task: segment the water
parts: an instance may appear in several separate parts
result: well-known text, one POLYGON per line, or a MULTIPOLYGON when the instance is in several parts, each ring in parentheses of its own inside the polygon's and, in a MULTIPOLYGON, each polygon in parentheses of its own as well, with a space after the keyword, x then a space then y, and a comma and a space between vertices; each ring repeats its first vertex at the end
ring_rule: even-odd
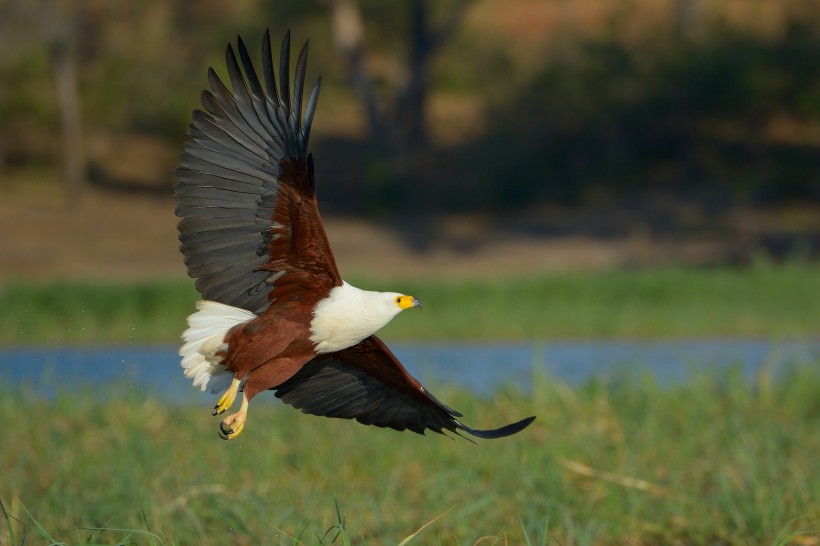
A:
MULTIPOLYGON (((488 395, 503 387, 514 386, 526 389, 535 373, 544 373, 574 386, 594 378, 652 375, 659 383, 666 385, 687 380, 694 374, 713 371, 720 373, 736 367, 748 378, 765 368, 776 373, 796 365, 818 365, 820 361, 820 339, 780 341, 744 340, 610 341, 566 341, 506 344, 429 343, 421 344, 391 344, 391 348, 412 374, 426 384, 454 383, 481 395, 488 395)), ((175 401, 201 401, 210 405, 212 397, 201 395, 182 374, 175 346, 139 346, 133 347, 77 348, 34 348, 0 349, 0 383, 27 386, 31 389, 48 394, 56 389, 90 385, 105 393, 105 386, 114 383, 130 385, 156 396, 175 401)))

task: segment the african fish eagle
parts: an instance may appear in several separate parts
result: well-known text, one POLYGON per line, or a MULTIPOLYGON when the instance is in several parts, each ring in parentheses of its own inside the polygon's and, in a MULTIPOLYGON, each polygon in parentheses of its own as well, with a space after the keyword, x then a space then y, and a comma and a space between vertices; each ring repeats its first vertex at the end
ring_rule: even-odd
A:
POLYGON ((494 430, 474 430, 456 419, 462 415, 438 401, 401 364, 375 333, 403 310, 421 306, 417 298, 399 293, 361 290, 345 282, 339 274, 317 207, 312 156, 306 152, 321 81, 313 86, 302 118, 302 108, 308 44, 303 46, 296 65, 292 93, 289 81, 290 32, 282 40, 278 85, 274 73, 269 31, 262 42, 262 82, 258 77, 242 39, 238 38, 238 50, 244 76, 231 44, 227 46, 226 59, 232 93, 211 68, 208 72, 210 88, 200 96, 205 111, 195 110, 175 183, 180 247, 187 269, 203 299, 188 318, 189 328, 182 334, 181 365, 195 387, 222 394, 212 411, 215 416, 231 408, 241 389, 241 407, 220 423, 220 436, 235 439, 244 429, 250 400, 263 390, 274 390, 276 397, 308 414, 353 419, 361 423, 400 430, 465 432, 480 438, 496 438, 516 433, 530 424, 534 416, 494 430))

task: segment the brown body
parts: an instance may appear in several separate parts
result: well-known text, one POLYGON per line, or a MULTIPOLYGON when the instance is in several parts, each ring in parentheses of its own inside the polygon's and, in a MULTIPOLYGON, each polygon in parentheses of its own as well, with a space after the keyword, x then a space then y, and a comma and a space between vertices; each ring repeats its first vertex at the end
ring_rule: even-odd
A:
POLYGON ((225 338, 228 348, 224 353, 224 365, 240 380, 246 379, 243 391, 249 402, 259 392, 276 387, 292 377, 307 362, 316 356, 315 349, 316 344, 310 340, 310 324, 308 318, 314 304, 294 303, 283 308, 277 307, 246 324, 236 326, 229 331, 225 338))

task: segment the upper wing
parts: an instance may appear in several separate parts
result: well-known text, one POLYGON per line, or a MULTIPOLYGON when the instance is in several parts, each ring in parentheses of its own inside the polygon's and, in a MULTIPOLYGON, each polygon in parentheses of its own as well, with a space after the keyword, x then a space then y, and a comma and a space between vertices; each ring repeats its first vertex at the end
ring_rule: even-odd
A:
POLYGON ((319 355, 309 362, 289 380, 275 388, 277 397, 306 413, 330 417, 355 419, 361 423, 400 430, 408 429, 421 434, 427 429, 440 433, 447 430, 457 433, 463 431, 480 438, 499 438, 519 432, 533 421, 532 417, 492 430, 478 430, 467 427, 456 419, 461 414, 441 403, 410 375, 380 339, 373 335, 358 344, 338 352, 319 355))
POLYGON ((289 83, 290 34, 285 35, 280 56, 279 88, 274 75, 269 33, 265 32, 262 48, 263 88, 242 40, 238 38, 238 49, 244 71, 244 78, 231 45, 227 46, 226 61, 233 92, 229 91, 211 68, 208 73, 211 91, 202 91, 202 103, 207 112, 195 110, 175 187, 180 245, 190 277, 197 278, 196 286, 205 298, 260 313, 267 308, 271 300, 298 299, 306 290, 342 284, 316 205, 312 159, 307 153, 307 144, 318 97, 320 80, 312 88, 302 122, 301 115, 308 46, 306 42, 299 56, 295 72, 292 98, 289 83))

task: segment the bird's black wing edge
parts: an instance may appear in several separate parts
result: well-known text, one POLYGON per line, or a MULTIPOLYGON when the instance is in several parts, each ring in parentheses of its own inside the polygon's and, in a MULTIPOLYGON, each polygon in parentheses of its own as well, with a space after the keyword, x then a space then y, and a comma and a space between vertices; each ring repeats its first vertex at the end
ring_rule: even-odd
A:
MULTIPOLYGON (((424 435, 427 430, 446 435, 445 430, 471 441, 463 432, 480 439, 496 439, 516 434, 534 422, 534 416, 494 429, 475 429, 464 424, 458 419, 462 414, 441 402, 421 385, 417 389, 409 383, 401 386, 400 390, 356 364, 354 359, 347 358, 348 349, 339 352, 321 356, 309 362, 293 376, 283 383, 272 388, 276 397, 304 413, 333 418, 354 419, 362 424, 398 430, 409 430, 424 435)), ((393 356, 380 353, 379 357, 389 358, 393 356)))

